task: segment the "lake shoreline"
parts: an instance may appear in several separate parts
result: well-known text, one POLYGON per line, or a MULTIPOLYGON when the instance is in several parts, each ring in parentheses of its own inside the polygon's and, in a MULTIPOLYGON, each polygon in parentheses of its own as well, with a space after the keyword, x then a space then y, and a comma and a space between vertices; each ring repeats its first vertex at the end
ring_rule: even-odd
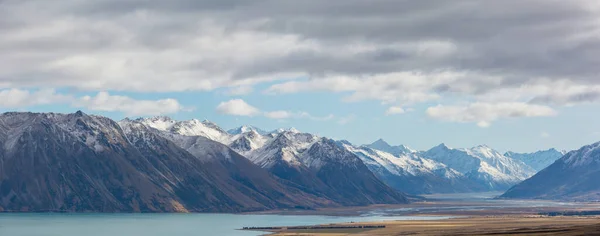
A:
POLYGON ((338 235, 336 234, 350 235, 357 234, 364 235, 363 233, 370 235, 397 235, 401 234, 432 235, 482 235, 486 234, 503 235, 515 234, 538 235, 545 235, 553 233, 561 233, 561 235, 586 235, 600 232, 600 216, 585 217, 569 216, 552 217, 535 215, 508 215, 504 216, 482 216, 425 221, 398 221, 376 222, 363 222, 320 225, 321 227, 292 228, 288 229, 284 227, 276 230, 267 230, 261 231, 273 236, 294 235, 338 235), (370 225, 378 225, 384 227, 372 229, 356 228, 358 226, 367 226, 370 225))

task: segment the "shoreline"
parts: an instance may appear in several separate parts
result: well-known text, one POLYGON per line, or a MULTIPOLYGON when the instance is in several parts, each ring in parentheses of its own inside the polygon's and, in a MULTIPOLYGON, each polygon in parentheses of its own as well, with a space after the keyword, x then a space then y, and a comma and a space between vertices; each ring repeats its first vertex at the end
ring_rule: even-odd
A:
POLYGON ((486 216, 471 216, 441 220, 424 220, 410 221, 402 220, 398 221, 364 222, 343 223, 297 227, 275 227, 278 229, 266 230, 257 230, 245 229, 248 231, 255 231, 268 233, 266 235, 278 236, 291 235, 320 235, 324 236, 343 235, 398 235, 402 234, 429 235, 453 235, 457 234, 464 235, 543 235, 559 233, 562 235, 583 235, 600 232, 600 216, 558 216, 522 215, 490 215, 486 216), (380 228, 360 228, 360 226, 380 226, 380 228))

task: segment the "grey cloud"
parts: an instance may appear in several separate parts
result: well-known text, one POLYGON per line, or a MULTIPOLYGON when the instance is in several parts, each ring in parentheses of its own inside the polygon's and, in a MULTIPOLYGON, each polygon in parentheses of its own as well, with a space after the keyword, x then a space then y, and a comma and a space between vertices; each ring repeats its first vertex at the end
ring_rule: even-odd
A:
POLYGON ((568 79, 580 84, 598 85, 600 47, 599 10, 595 0, 560 1, 556 0, 516 0, 496 1, 462 0, 453 1, 437 0, 408 1, 404 0, 333 0, 329 1, 233 0, 214 1, 210 0, 66 0, 56 1, 34 0, 2 0, 0 6, 0 27, 0 34, 10 36, 0 38, 0 56, 12 62, 0 67, 0 82, 8 82, 14 87, 51 85, 90 89, 135 89, 145 91, 170 91, 211 89, 222 87, 242 86, 239 81, 250 80, 256 83, 287 73, 321 77, 336 75, 360 77, 367 75, 414 71, 421 72, 454 71, 503 78, 499 81, 483 81, 479 78, 461 80, 459 84, 439 85, 431 90, 437 93, 460 93, 480 95, 502 87, 517 87, 541 78, 552 80, 568 79), (450 52, 431 56, 415 50, 421 42, 450 42, 456 48, 450 52), (102 58, 85 65, 48 66, 76 56, 102 58), (178 85, 156 87, 139 85, 151 84, 162 79, 176 80, 178 85), (226 41, 215 50, 205 45, 226 41), (118 84, 126 78, 138 81, 125 85, 118 84), (98 83, 93 86, 80 84, 87 80, 94 80, 98 83), (115 60, 130 61, 121 65, 111 65, 115 60), (113 73, 102 74, 105 68, 116 68, 113 73), (354 45, 363 50, 351 51, 354 45), (77 66, 89 66, 74 71, 77 66), (185 84, 204 84, 196 87, 185 84))

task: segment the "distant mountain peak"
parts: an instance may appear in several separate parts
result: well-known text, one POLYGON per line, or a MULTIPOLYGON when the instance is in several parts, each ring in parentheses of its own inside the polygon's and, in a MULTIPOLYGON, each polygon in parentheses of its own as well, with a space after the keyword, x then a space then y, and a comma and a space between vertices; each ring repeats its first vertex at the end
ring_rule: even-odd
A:
POLYGON ((391 147, 391 145, 383 139, 381 138, 370 144, 372 146, 376 146, 387 147, 391 147))
POLYGON ((395 156, 403 155, 406 154, 416 152, 416 151, 404 145, 392 146, 384 140, 382 139, 378 139, 378 140, 368 145, 364 145, 364 148, 365 147, 389 153, 395 156))
POLYGON ((442 143, 430 149, 429 151, 440 150, 450 150, 451 148, 444 143, 442 143))
POLYGON ((233 135, 237 135, 250 132, 252 131, 256 132, 261 135, 265 135, 269 133, 263 130, 251 125, 244 125, 227 131, 228 133, 233 135))
POLYGON ((302 132, 297 129, 293 127, 289 127, 291 128, 280 128, 270 133, 280 133, 287 132, 296 133, 300 133, 302 132))
POLYGON ((203 120, 201 123, 206 125, 213 126, 218 126, 217 124, 211 121, 207 120, 203 120))
POLYGON ((83 111, 79 110, 78 111, 74 113, 74 115, 79 116, 85 116, 86 115, 83 111))

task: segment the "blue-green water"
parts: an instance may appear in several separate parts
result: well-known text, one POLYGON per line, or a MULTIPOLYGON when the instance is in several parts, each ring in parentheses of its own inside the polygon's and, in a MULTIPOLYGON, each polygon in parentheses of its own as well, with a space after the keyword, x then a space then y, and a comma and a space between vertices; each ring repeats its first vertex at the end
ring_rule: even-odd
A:
POLYGON ((260 232, 241 231, 235 230, 247 226, 292 226, 337 223, 356 221, 409 220, 427 220, 444 219, 448 217, 388 217, 384 216, 342 217, 320 216, 262 215, 205 214, 49 214, 41 214, 33 213, 29 214, 11 213, 0 214, 0 236, 166 236, 188 236, 219 235, 223 236, 232 235, 260 235, 260 232))

